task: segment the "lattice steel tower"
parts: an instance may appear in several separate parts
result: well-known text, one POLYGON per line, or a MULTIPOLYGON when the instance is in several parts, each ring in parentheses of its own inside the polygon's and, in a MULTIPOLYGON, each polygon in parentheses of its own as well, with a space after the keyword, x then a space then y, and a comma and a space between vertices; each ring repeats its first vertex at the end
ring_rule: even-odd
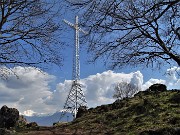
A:
POLYGON ((60 117, 60 119, 68 112, 72 113, 74 118, 76 118, 77 112, 79 107, 82 106, 87 106, 87 102, 83 93, 80 82, 80 67, 79 44, 79 31, 85 33, 83 34, 88 34, 80 28, 79 29, 78 20, 78 16, 76 16, 75 20, 76 20, 75 24, 73 24, 68 21, 64 19, 63 21, 74 29, 75 29, 75 45, 73 57, 73 64, 72 81, 72 85, 67 98, 64 107, 63 112, 60 117))

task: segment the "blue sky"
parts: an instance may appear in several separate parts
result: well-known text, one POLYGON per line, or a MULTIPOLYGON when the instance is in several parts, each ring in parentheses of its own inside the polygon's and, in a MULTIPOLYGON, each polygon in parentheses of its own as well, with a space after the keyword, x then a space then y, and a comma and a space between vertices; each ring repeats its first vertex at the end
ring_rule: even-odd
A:
MULTIPOLYGON (((28 67, 24 68, 19 66, 9 69, 4 68, 0 68, 0 71, 7 70, 16 72, 19 77, 18 79, 13 73, 9 75, 9 80, 4 80, 0 79, 0 106, 5 104, 10 107, 14 107, 18 109, 20 113, 25 115, 44 114, 50 114, 63 109, 64 103, 71 86, 72 68, 72 50, 75 43, 74 38, 74 30, 67 25, 63 24, 64 30, 62 36, 61 34, 62 39, 67 45, 62 52, 63 52, 64 58, 63 66, 59 67, 52 65, 46 70, 40 72, 38 71, 42 69, 36 69, 32 67, 28 67)), ((89 45, 85 44, 80 44, 81 48, 80 57, 81 71, 80 75, 81 79, 81 83, 84 85, 83 89, 88 102, 88 107, 94 107, 103 104, 113 103, 116 100, 112 98, 114 91, 114 86, 119 82, 126 81, 137 85, 143 90, 147 89, 151 85, 155 83, 163 83, 167 85, 169 89, 175 89, 180 88, 180 78, 177 77, 176 71, 180 72, 180 67, 175 67, 178 65, 172 65, 171 68, 162 66, 160 70, 143 68, 143 67, 138 68, 126 67, 122 69, 111 70, 106 67, 101 59, 97 61, 93 64, 88 64, 88 58, 91 56, 87 54, 86 48, 89 45), (167 70, 171 71, 171 75, 165 75, 167 70)), ((75 22, 75 15, 70 10, 63 17, 58 20, 63 23, 62 19, 65 19, 73 23, 75 22)))
MULTIPOLYGON (((75 44, 75 38, 74 40, 75 34, 74 36, 75 31, 69 26, 63 22, 63 19, 65 19, 74 24, 75 22, 75 16, 78 15, 79 17, 79 22, 81 18, 81 17, 79 13, 80 11, 77 10, 77 14, 74 9, 73 12, 68 6, 65 10, 65 12, 64 16, 58 20, 62 25, 64 29, 62 33, 61 34, 61 40, 66 43, 64 50, 63 49, 63 54, 64 58, 63 67, 58 67, 54 65, 52 68, 48 69, 48 71, 49 73, 54 75, 57 76, 57 83, 58 81, 63 82, 64 80, 68 80, 71 79, 72 75, 72 62, 73 56, 72 56, 74 44, 75 44)), ((107 67, 105 67, 105 66, 102 59, 97 60, 95 63, 89 64, 88 65, 88 61, 91 56, 88 53, 87 55, 87 50, 88 44, 80 44, 80 66, 81 64, 80 70, 81 68, 80 78, 85 78, 89 76, 89 75, 93 75, 97 73, 101 73, 108 70, 112 70, 107 67)), ((153 77, 159 79, 165 77, 165 73, 169 66, 170 65, 166 66, 163 65, 160 70, 156 69, 149 68, 143 67, 131 68, 133 67, 125 67, 122 69, 117 69, 113 71, 118 72, 122 72, 127 73, 134 72, 138 70, 142 71, 141 72, 144 76, 144 81, 147 81, 153 77)), ((68 1, 73 2, 78 2, 73 0, 68 0, 68 1)), ((80 37, 83 35, 80 31, 80 37)), ((81 2, 84 0, 78 0, 81 2)), ((172 68, 175 65, 171 65, 172 68)), ((61 1, 60 5, 62 3, 61 1)))
MULTIPOLYGON (((60 20, 63 24, 64 28, 65 28, 64 33, 62 36, 63 42, 65 42, 67 44, 63 52, 64 58, 63 67, 59 67, 61 68, 55 66, 51 69, 48 72, 57 76, 59 80, 57 81, 63 81, 69 79, 71 79, 72 75, 72 65, 73 57, 72 55, 75 42, 74 35, 75 30, 71 28, 71 27, 64 23, 62 22, 64 21, 60 20)), ((91 56, 87 53, 87 49, 88 45, 86 44, 80 44, 80 66, 81 64, 80 70, 81 68, 80 78, 85 78, 89 76, 97 73, 101 73, 108 70, 113 70, 105 66, 103 60, 101 59, 99 59, 94 63, 89 64, 88 61, 91 56)), ((160 70, 156 69, 149 68, 143 67, 139 67, 135 68, 131 67, 125 67, 121 69, 116 69, 113 71, 120 72, 128 73, 133 72, 139 70, 143 73, 144 77, 145 82, 146 81, 153 77, 157 78, 158 79, 165 77, 165 73, 167 68, 170 68, 167 66, 162 66, 160 70)), ((74 24, 75 22, 75 15, 79 15, 77 14, 75 14, 70 11, 69 12, 69 13, 61 19, 65 19, 74 24)), ((80 34, 80 39, 83 34, 81 32, 80 34)))

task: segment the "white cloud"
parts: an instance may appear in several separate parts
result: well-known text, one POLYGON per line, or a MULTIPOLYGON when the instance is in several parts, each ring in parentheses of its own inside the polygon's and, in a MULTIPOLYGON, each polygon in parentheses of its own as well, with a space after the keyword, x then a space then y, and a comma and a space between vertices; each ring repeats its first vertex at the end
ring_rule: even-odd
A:
MULTIPOLYGON (((4 80, 0 79, 0 106, 6 105, 9 107, 14 107, 18 109, 21 113, 29 116, 33 115, 42 114, 47 114, 56 112, 58 110, 62 110, 66 99, 68 94, 71 87, 71 80, 65 80, 64 82, 57 84, 56 88, 53 92, 50 87, 50 82, 54 81, 55 77, 45 72, 39 70, 32 67, 22 68, 24 67, 16 67, 9 70, 16 72, 18 79, 14 74, 9 74, 8 80, 4 80)), ((95 75, 91 75, 86 78, 82 79, 81 82, 83 86, 83 90, 85 94, 89 107, 94 107, 99 105, 112 103, 115 99, 112 98, 114 91, 114 86, 119 82, 125 81, 131 83, 136 84, 141 90, 145 90, 151 85, 155 83, 162 83, 168 85, 168 88, 180 88, 180 80, 177 75, 175 71, 180 71, 179 68, 173 67, 175 68, 166 70, 172 73, 166 76, 164 80, 162 79, 156 79, 152 78, 146 82, 143 82, 143 74, 139 71, 133 72, 128 74, 122 73, 117 73, 110 70, 102 73, 98 73, 95 75)))
POLYGON ((57 84, 56 88, 50 96, 48 96, 45 102, 47 105, 52 105, 57 108, 55 109, 57 110, 61 110, 63 108, 64 104, 65 101, 70 90, 71 86, 71 82, 70 80, 66 80, 62 83, 57 84))
POLYGON ((171 80, 175 80, 174 81, 178 80, 178 79, 180 76, 180 67, 175 67, 175 66, 166 70, 168 71, 165 73, 167 73, 167 77, 171 80), (178 75, 179 75, 179 76, 178 77, 178 75))
POLYGON ((179 89, 180 87, 180 67, 174 67, 176 66, 173 67, 169 69, 167 69, 167 77, 166 75, 167 78, 167 82, 169 90, 170 89, 179 89))
POLYGON ((147 89, 152 85, 157 83, 166 84, 166 81, 164 80, 159 79, 155 79, 151 78, 149 81, 145 82, 142 86, 142 90, 146 90, 147 89))
MULTIPOLYGON (((139 83, 136 85, 141 85, 143 82, 143 78, 142 74, 138 71, 133 73, 128 74, 122 73, 116 73, 110 70, 102 73, 98 73, 95 75, 91 75, 88 77, 81 80, 81 83, 83 86, 84 93, 89 107, 94 107, 99 105, 106 104, 114 102, 115 99, 112 98, 114 93, 114 86, 119 82, 125 81, 130 82, 134 82, 139 83)), ((67 80, 65 80, 64 83, 59 83, 57 86, 57 87, 56 91, 54 91, 52 96, 47 100, 47 104, 50 104, 59 103, 59 107, 63 107, 63 104, 66 98, 71 87, 71 81, 67 80)))
POLYGON ((22 115, 29 116, 33 116, 37 113, 31 110, 27 110, 23 112, 22 115))
POLYGON ((130 83, 136 85, 139 89, 140 90, 144 89, 142 88, 143 82, 143 76, 141 72, 139 71, 135 72, 134 72, 131 79, 130 83))
POLYGON ((6 80, 0 80, 0 106, 2 106, 5 104, 9 106, 10 107, 16 107, 21 113, 27 110, 32 110, 38 113, 45 112, 51 112, 51 110, 56 111, 52 108, 47 107, 45 103, 44 103, 46 98, 52 94, 52 93, 49 86, 50 81, 54 79, 54 77, 46 73, 32 67, 25 67, 27 68, 20 67, 16 67, 8 70, 14 72, 15 72, 17 76, 13 74, 9 74, 8 79, 6 80))

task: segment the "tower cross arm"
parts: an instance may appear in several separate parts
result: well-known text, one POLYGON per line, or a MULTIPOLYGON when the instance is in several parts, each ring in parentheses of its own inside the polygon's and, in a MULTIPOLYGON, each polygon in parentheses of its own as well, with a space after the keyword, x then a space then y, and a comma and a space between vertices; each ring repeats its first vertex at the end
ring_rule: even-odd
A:
POLYGON ((62 20, 70 26, 74 28, 75 28, 75 25, 68 21, 64 19, 62 20))
POLYGON ((64 19, 63 20, 64 22, 73 28, 85 34, 86 35, 89 33, 85 31, 78 26, 78 24, 74 24, 64 19))

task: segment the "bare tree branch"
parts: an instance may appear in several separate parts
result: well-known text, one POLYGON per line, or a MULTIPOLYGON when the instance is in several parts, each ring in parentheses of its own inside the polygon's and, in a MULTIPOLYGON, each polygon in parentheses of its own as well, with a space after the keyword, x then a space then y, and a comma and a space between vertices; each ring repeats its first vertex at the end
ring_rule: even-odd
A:
POLYGON ((60 22, 56 21, 59 17, 60 12, 60 8, 55 0, 48 1, 44 0, 1 0, 0 3, 0 62, 1 66, 5 66, 10 67, 19 65, 24 66, 35 66, 39 67, 43 64, 51 63, 59 65, 62 65, 62 57, 60 53, 63 43, 60 39, 59 32, 61 28, 60 22))
POLYGON ((122 82, 120 83, 119 83, 116 85, 114 91, 115 89, 115 92, 113 96, 115 98, 122 99, 126 98, 130 98, 134 96, 136 93, 140 91, 138 87, 132 84, 126 82, 122 82))
POLYGON ((80 8, 83 10, 83 25, 87 27, 90 31, 88 37, 86 37, 86 41, 88 41, 89 47, 89 52, 94 56, 91 61, 94 61, 102 57, 106 57, 106 62, 109 66, 113 68, 117 68, 129 65, 132 66, 144 65, 153 67, 168 64, 172 63, 180 66, 180 35, 179 25, 180 23, 180 4, 179 0, 160 0, 156 1, 142 0, 137 1, 131 0, 90 0, 80 8))

